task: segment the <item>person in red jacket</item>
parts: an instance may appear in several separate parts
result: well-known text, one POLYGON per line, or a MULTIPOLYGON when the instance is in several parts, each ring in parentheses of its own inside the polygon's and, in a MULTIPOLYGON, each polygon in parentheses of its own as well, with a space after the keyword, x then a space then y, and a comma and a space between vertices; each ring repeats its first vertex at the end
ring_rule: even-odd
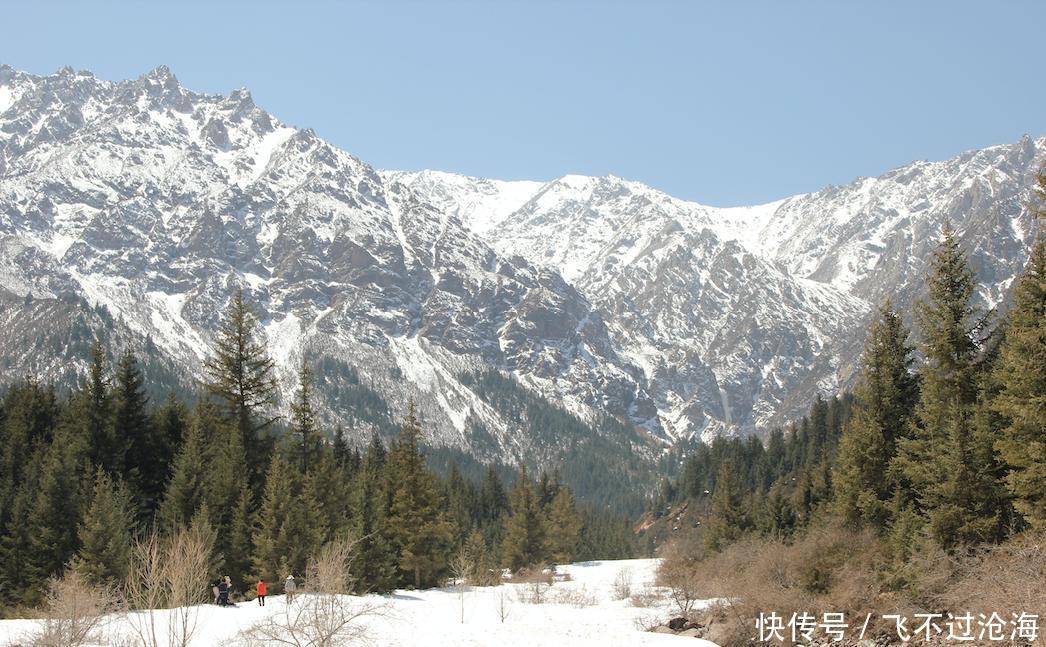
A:
POLYGON ((267 587, 266 583, 263 579, 259 579, 256 586, 256 591, 260 606, 265 606, 265 599, 267 592, 267 587))

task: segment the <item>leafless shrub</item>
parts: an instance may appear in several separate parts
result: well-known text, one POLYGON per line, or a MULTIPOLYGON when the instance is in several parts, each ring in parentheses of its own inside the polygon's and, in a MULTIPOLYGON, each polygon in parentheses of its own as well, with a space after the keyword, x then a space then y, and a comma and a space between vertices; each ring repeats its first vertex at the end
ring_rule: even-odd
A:
POLYGON ((513 574, 509 581, 513 583, 529 583, 540 582, 550 586, 553 582, 554 578, 553 572, 543 564, 538 564, 531 567, 525 568, 513 574))
POLYGON ((666 624, 666 620, 658 615, 644 615, 633 618, 633 625, 637 631, 644 632, 649 632, 666 624))
POLYGON ((683 535, 667 545, 662 551, 662 558, 657 570, 656 579, 658 585, 664 587, 681 615, 689 616, 696 602, 706 596, 700 587, 697 570, 705 553, 702 544, 694 539, 695 535, 683 535))
POLYGON ((349 572, 355 542, 343 538, 331 542, 310 562, 302 592, 293 604, 286 604, 281 612, 269 617, 239 634, 241 644, 252 646, 287 645, 297 647, 335 647, 365 640, 366 630, 362 622, 364 618, 382 614, 386 605, 349 595, 355 583, 349 572))
POLYGON ((465 618, 465 600, 467 583, 473 579, 473 574, 475 570, 475 566, 470 556, 464 547, 451 559, 449 566, 456 590, 459 603, 459 622, 463 625, 465 618))
POLYGON ((177 531, 169 538, 162 538, 154 533, 136 542, 131 551, 125 595, 130 607, 138 611, 129 615, 130 625, 139 645, 147 647, 173 646, 186 647, 191 643, 197 627, 199 605, 208 599, 207 579, 209 562, 214 539, 213 531, 205 525, 177 531), (158 631, 158 609, 171 609, 166 614, 167 632, 158 631))
POLYGON ((1000 609, 1015 612, 1041 613, 1046 612, 1046 589, 1043 585, 1046 580, 1046 532, 1029 533, 1017 537, 1005 544, 979 551, 967 557, 959 566, 959 575, 941 596, 942 606, 958 610, 972 610, 987 613, 1000 609))
POLYGON ((647 587, 643 589, 632 593, 629 599, 632 606, 639 608, 647 608, 655 606, 664 598, 664 594, 650 587, 647 587))
POLYGON ((577 608, 593 606, 598 603, 598 599, 593 595, 588 592, 586 588, 582 586, 581 588, 557 587, 552 596, 552 601, 557 604, 565 604, 577 608))
POLYGON ((496 596, 496 602, 495 609, 498 617, 501 623, 504 623, 510 614, 511 610, 511 600, 505 588, 498 588, 496 596))
POLYGON ((114 591, 107 587, 92 586, 80 573, 71 569, 62 578, 53 578, 49 581, 40 629, 30 637, 30 643, 37 647, 77 647, 87 644, 99 644, 102 640, 99 634, 105 622, 105 616, 119 610, 118 598, 114 591))
POLYGON ((517 596, 520 601, 529 604, 542 604, 546 602, 548 591, 551 585, 546 581, 538 579, 526 583, 517 592, 517 596))
POLYGON ((612 585, 612 592, 615 600, 622 600, 630 597, 632 594, 633 574, 631 568, 625 567, 619 570, 616 575, 612 585))

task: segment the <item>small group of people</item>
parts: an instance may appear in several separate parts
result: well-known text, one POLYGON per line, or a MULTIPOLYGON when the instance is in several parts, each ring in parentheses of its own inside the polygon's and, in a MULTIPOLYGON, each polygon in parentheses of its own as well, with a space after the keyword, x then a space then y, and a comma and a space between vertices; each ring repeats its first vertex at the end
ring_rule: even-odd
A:
MULTIPOLYGON (((214 596, 214 604, 221 606, 230 606, 229 596, 232 584, 229 576, 226 576, 212 583, 212 592, 214 596)), ((284 591, 286 595, 288 604, 292 603, 298 586, 293 574, 289 574, 284 583, 284 591)), ((265 606, 265 600, 267 596, 267 584, 263 578, 260 577, 255 587, 256 597, 260 606, 265 606)))
POLYGON ((221 606, 230 606, 229 597, 231 589, 231 579, 228 575, 212 583, 212 592, 214 596, 214 604, 221 606))

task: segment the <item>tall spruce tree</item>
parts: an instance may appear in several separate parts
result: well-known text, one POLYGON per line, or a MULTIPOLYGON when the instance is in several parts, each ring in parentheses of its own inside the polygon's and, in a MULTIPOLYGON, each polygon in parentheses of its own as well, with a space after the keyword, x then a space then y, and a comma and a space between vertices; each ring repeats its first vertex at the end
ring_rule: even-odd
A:
POLYGON ((71 433, 60 433, 46 452, 38 488, 29 521, 30 528, 32 575, 42 580, 54 573, 60 572, 80 547, 78 529, 81 517, 83 492, 81 485, 86 479, 88 464, 81 439, 71 433))
POLYGON ((705 531, 704 542, 709 549, 717 551, 739 538, 748 526, 742 501, 743 493, 737 476, 734 462, 729 459, 722 463, 717 475, 715 489, 712 495, 711 509, 705 531))
POLYGON ((445 567, 454 531, 441 508, 440 489, 434 475, 428 469, 420 448, 421 428, 412 402, 401 433, 388 455, 388 475, 391 499, 387 523, 390 538, 398 553, 402 581, 417 588, 434 584, 445 567))
POLYGON ((159 518, 163 526, 170 531, 187 525, 207 499, 211 477, 210 472, 213 454, 207 438, 213 436, 220 424, 212 407, 205 401, 199 404, 194 412, 186 434, 186 438, 175 459, 172 475, 159 511, 159 518))
POLYGON ((225 547, 223 558, 225 570, 231 575, 235 586, 240 587, 248 584, 253 573, 253 563, 254 547, 253 538, 254 532, 253 499, 248 485, 245 480, 240 482, 240 493, 230 519, 226 542, 223 537, 219 544, 225 547))
MULTIPOLYGON (((1040 233, 1027 267, 1014 292, 1014 304, 1010 312, 995 377, 1000 389, 992 404, 995 410, 1003 416, 1004 422, 995 446, 1009 469, 1006 485, 1014 500, 1014 506, 1033 528, 1046 529, 1046 235, 1040 233)), ((1040 181, 1046 189, 1046 175, 1040 174, 1040 181)))
POLYGON ((999 507, 998 485, 992 482, 996 467, 983 461, 990 456, 977 445, 985 440, 975 433, 974 419, 981 375, 981 350, 986 336, 987 316, 977 310, 972 301, 976 284, 954 232, 946 225, 941 243, 935 251, 931 262, 927 300, 919 304, 917 315, 922 336, 921 349, 927 361, 920 372, 921 390, 911 437, 899 439, 898 467, 911 484, 918 510, 927 518, 932 533, 941 545, 949 548, 958 544, 997 539, 1004 529, 1005 511, 999 507))
POLYGON ((565 487, 557 487, 557 491, 546 509, 546 553, 551 560, 558 564, 570 563, 576 554, 580 537, 582 523, 577 511, 574 499, 569 489, 565 487))
POLYGON ((91 360, 86 381, 78 393, 71 417, 71 421, 83 429, 83 436, 87 443, 89 460, 94 464, 102 466, 112 474, 120 474, 123 468, 124 445, 118 442, 114 435, 111 418, 112 410, 111 395, 109 389, 108 366, 104 349, 100 341, 96 340, 91 347, 91 360))
POLYGON ((528 478, 525 466, 521 466, 519 476, 510 496, 509 502, 510 512, 504 522, 504 534, 502 542, 502 553, 504 561, 513 572, 538 564, 545 560, 545 527, 537 497, 528 478))
POLYGON ((253 563, 256 574, 270 581, 280 581, 292 574, 298 577, 304 572, 309 558, 317 553, 324 531, 318 506, 303 486, 303 477, 291 466, 281 449, 273 452, 266 478, 263 500, 258 513, 256 529, 254 535, 254 558, 253 563))
POLYGON ((242 290, 238 290, 234 296, 225 319, 219 329, 212 356, 206 363, 210 391, 219 398, 241 435, 241 443, 246 452, 247 464, 253 486, 259 486, 266 468, 268 443, 261 442, 260 433, 279 419, 271 412, 277 400, 277 387, 274 376, 274 362, 268 356, 264 345, 258 341, 258 323, 255 314, 244 298, 242 290))
POLYGON ((94 585, 117 585, 123 582, 127 574, 132 535, 133 521, 130 502, 127 493, 113 481, 109 475, 99 467, 96 472, 89 506, 79 528, 80 549, 73 563, 75 569, 86 577, 94 585))
POLYGON ((856 401, 854 413, 846 428, 841 442, 835 473, 835 492, 838 509, 850 523, 863 522, 880 529, 887 527, 898 488, 897 475, 888 469, 896 453, 898 439, 904 437, 909 429, 918 395, 918 382, 911 369, 913 348, 908 344, 908 332, 898 314, 887 301, 881 308, 869 332, 862 359, 861 370, 855 390, 856 401))
POLYGON ((112 399, 113 419, 113 434, 116 440, 125 447, 126 479, 139 509, 145 517, 150 517, 159 505, 168 475, 168 461, 170 457, 165 443, 156 431, 147 412, 148 397, 144 389, 144 381, 135 355, 128 349, 121 357, 117 365, 112 399))
POLYGON ((291 405, 292 417, 292 431, 297 443, 297 452, 300 463, 300 468, 303 473, 308 473, 319 453, 321 441, 312 402, 313 382, 312 370, 303 355, 299 373, 299 388, 295 402, 291 405))

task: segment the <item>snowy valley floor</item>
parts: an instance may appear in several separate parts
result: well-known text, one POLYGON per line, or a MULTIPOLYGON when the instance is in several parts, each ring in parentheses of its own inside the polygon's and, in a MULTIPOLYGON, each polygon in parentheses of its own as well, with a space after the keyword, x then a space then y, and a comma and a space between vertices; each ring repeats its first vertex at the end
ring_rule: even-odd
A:
MULTIPOLYGON (((630 574, 632 594, 653 593, 655 559, 579 563, 560 567, 558 572, 569 574, 567 581, 558 581, 543 591, 543 603, 528 602, 534 591, 530 584, 505 584, 495 587, 466 588, 464 596, 464 623, 458 589, 452 588, 397 592, 393 595, 349 598, 356 603, 379 607, 377 614, 365 618, 366 638, 358 644, 389 646, 462 647, 489 645, 520 647, 555 646, 580 646, 689 645, 714 647, 714 643, 697 639, 650 633, 638 628, 671 618, 672 608, 663 592, 650 607, 636 607, 629 599, 615 600, 615 581, 624 569, 630 574)), ((283 613, 286 604, 284 596, 270 596, 264 608, 246 601, 231 609, 207 605, 198 607, 197 624, 192 647, 239 644, 239 632, 267 618, 283 613)), ((31 620, 0 620, 0 645, 28 644, 27 636, 38 626, 31 620)), ((106 626, 107 638, 102 644, 114 645, 129 644, 119 636, 131 636, 130 619, 117 616, 106 626)), ((166 619, 159 617, 158 626, 167 627, 166 619)))

